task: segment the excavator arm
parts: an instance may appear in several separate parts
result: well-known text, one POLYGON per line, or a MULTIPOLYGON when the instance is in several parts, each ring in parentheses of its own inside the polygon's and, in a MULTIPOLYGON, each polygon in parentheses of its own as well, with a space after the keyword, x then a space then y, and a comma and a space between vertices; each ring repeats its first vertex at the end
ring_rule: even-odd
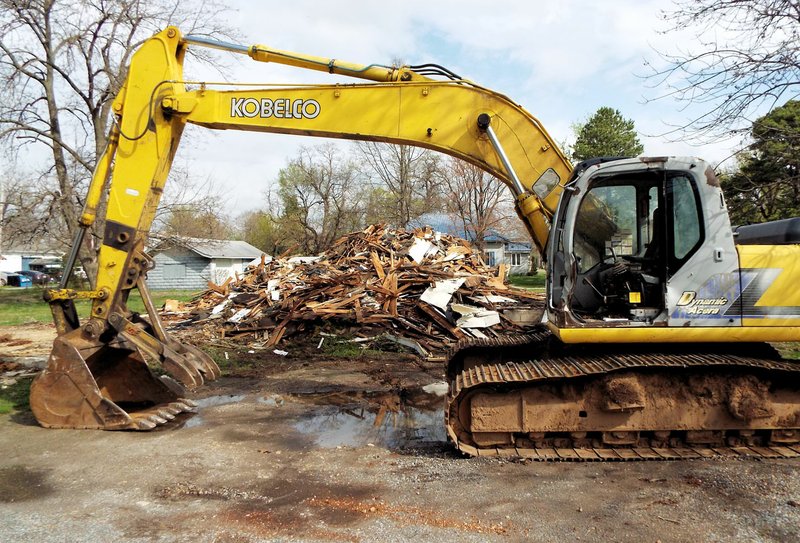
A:
POLYGON ((133 56, 125 85, 113 103, 115 119, 105 153, 98 160, 80 221, 80 228, 59 289, 46 292, 59 333, 48 367, 33 384, 31 394, 32 411, 43 426, 118 429, 149 429, 191 406, 182 396, 182 387, 172 379, 154 377, 144 363, 145 357, 159 362, 171 376, 190 388, 217 377, 220 371, 210 357, 192 346, 182 344, 167 335, 152 304, 144 277, 154 264, 143 249, 186 123, 219 130, 244 130, 408 144, 433 149, 470 162, 505 182, 515 195, 517 211, 524 220, 538 249, 545 254, 551 219, 572 166, 535 117, 503 95, 458 78, 446 70, 428 64, 419 68, 360 65, 255 46, 246 47, 183 35, 172 26, 146 41, 133 56), (183 62, 188 47, 205 46, 246 54, 258 61, 274 62, 372 81, 358 84, 241 86, 184 81, 183 62), (95 290, 81 293, 65 288, 84 233, 95 221, 104 193, 108 196, 95 290), (134 287, 142 294, 149 320, 127 309, 127 298, 134 287), (91 317, 82 324, 73 305, 76 298, 92 298, 91 317), (449 78, 442 81, 427 77, 437 72, 449 78))

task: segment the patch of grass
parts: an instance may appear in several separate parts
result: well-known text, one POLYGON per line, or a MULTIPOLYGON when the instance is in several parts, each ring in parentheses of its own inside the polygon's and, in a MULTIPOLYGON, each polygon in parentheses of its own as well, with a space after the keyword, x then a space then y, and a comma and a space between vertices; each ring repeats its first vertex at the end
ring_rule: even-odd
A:
POLYGON ((510 284, 515 287, 527 289, 545 289, 546 283, 546 275, 543 271, 539 271, 536 275, 511 275, 507 278, 510 284))
POLYGON ((230 358, 230 352, 228 358, 225 357, 225 351, 221 349, 209 347, 206 347, 202 350, 209 355, 223 372, 229 369, 233 366, 233 361, 231 356, 230 358))
POLYGON ((377 356, 381 354, 381 351, 370 349, 363 349, 361 344, 349 341, 335 340, 331 340, 331 338, 326 338, 321 350, 326 356, 341 358, 357 358, 365 356, 377 356))
POLYGON ((233 374, 238 370, 245 370, 254 368, 258 366, 260 354, 252 354, 239 351, 229 350, 217 347, 204 346, 202 350, 210 356, 219 367, 223 375, 229 375, 233 374), (228 357, 224 357, 227 351, 228 357))
MULTIPOLYGON (((14 325, 35 322, 47 323, 52 322, 52 316, 48 304, 43 301, 43 289, 39 287, 25 288, 4 287, 0 289, 0 326, 14 325)), ((153 300, 156 307, 161 307, 167 299, 175 299, 181 301, 189 301, 196 293, 192 291, 180 290, 152 291, 153 300)), ((138 291, 134 290, 129 297, 129 309, 142 313, 146 312, 138 291)), ((88 315, 92 303, 87 300, 80 300, 76 302, 76 307, 81 317, 88 315)))
POLYGON ((322 350, 326 355, 334 357, 351 358, 360 356, 363 351, 358 344, 349 342, 326 341, 323 345, 322 350))
POLYGON ((29 394, 32 378, 24 378, 9 386, 0 388, 0 414, 6 414, 16 410, 29 410, 29 394))
MULTIPOLYGON (((23 288, 5 287, 0 290, 0 326, 13 325, 31 322, 52 322, 52 316, 48 305, 42 299, 43 289, 39 287, 23 288)), ((79 311, 83 310, 88 312, 89 303, 80 301, 77 305, 79 311)))
POLYGON ((777 348, 777 349, 783 358, 793 360, 800 360, 800 343, 796 342, 789 342, 787 343, 777 343, 772 345, 777 348))

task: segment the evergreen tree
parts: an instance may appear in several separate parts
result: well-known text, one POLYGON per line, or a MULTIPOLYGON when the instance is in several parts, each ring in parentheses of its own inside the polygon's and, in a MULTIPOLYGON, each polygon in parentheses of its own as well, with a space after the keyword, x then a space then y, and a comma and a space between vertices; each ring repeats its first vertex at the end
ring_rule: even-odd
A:
POLYGON ((735 224, 755 223, 798 216, 800 212, 800 101, 790 101, 753 122, 751 132, 752 142, 747 151, 738 156, 739 169, 722 177, 723 186, 732 220, 735 224))
POLYGON ((635 129, 633 120, 625 119, 618 110, 608 107, 601 107, 586 123, 574 126, 576 137, 572 155, 574 160, 579 161, 602 156, 639 156, 643 151, 643 147, 639 140, 635 129))

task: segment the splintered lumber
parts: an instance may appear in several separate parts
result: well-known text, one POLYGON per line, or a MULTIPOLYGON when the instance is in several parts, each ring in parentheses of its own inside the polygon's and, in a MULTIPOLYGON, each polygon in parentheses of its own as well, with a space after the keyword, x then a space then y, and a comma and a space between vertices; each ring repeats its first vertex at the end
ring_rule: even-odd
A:
POLYGON ((230 284, 233 278, 229 276, 222 285, 218 285, 210 281, 207 282, 208 288, 213 291, 223 295, 227 295, 228 291, 229 284, 230 284))
POLYGON ((511 287, 506 284, 506 266, 490 267, 485 264, 478 250, 462 239, 435 232, 428 228, 412 230, 392 229, 380 223, 339 238, 329 250, 312 257, 281 257, 271 260, 263 257, 240 277, 230 278, 221 285, 209 284, 209 289, 191 303, 182 304, 181 324, 200 324, 210 337, 227 337, 243 342, 256 340, 271 348, 290 336, 312 331, 314 326, 325 323, 347 327, 374 338, 390 337, 397 343, 414 346, 415 352, 439 355, 457 340, 467 337, 497 337, 505 333, 519 332, 523 328, 502 313, 511 310, 540 310, 543 305, 543 295, 511 287), (454 308, 469 307, 491 317, 482 320, 472 319, 470 326, 459 326, 458 320, 463 318, 454 308), (493 323, 482 328, 481 322, 493 323))
POLYGON ((435 307, 431 306, 425 302, 420 302, 417 306, 417 308, 428 316, 437 324, 453 335, 457 339, 462 339, 465 337, 465 333, 449 322, 446 317, 438 313, 435 307))
POLYGON ((370 255, 371 255, 372 262, 376 272, 378 278, 382 280, 384 279, 385 275, 384 269, 382 264, 378 255, 375 251, 371 251, 370 255))

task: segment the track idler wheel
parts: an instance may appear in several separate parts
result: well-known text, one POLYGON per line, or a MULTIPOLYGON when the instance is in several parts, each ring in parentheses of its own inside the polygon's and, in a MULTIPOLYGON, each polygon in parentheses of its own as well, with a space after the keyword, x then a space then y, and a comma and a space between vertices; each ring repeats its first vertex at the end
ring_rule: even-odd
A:
POLYGON ((107 344, 86 337, 80 328, 55 339, 47 368, 31 384, 30 403, 34 416, 42 426, 50 428, 75 428, 115 430, 149 430, 172 419, 179 413, 192 411, 194 403, 182 397, 183 387, 168 378, 158 378, 151 372, 137 348, 125 343, 107 344))

